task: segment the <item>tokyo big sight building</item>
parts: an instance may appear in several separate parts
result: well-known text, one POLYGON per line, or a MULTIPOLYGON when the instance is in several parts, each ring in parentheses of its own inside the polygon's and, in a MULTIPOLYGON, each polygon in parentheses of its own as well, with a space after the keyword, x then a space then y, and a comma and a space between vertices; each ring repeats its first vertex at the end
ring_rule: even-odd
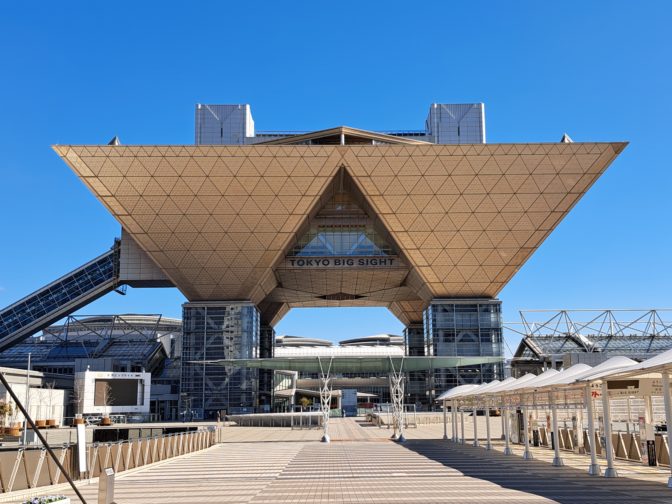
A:
MULTIPOLYGON (((84 266, 96 279, 78 287, 68 300, 57 299, 35 316, 30 296, 0 313, 0 348, 70 311, 123 284, 139 287, 177 287, 189 301, 183 305, 181 406, 207 418, 219 411, 269 410, 272 403, 273 376, 271 371, 207 366, 197 361, 230 358, 273 357, 275 324, 293 307, 385 306, 404 323, 406 355, 453 356, 503 356, 501 306, 497 294, 626 146, 624 142, 574 143, 565 135, 559 143, 486 144, 484 104, 431 105, 424 130, 374 132, 343 126, 311 132, 256 132, 249 105, 196 105, 196 145, 56 145, 55 150, 122 226, 121 238, 111 252, 84 266)), ((460 384, 502 379, 502 364, 483 365, 409 374, 406 401, 428 405, 438 393, 460 384)))

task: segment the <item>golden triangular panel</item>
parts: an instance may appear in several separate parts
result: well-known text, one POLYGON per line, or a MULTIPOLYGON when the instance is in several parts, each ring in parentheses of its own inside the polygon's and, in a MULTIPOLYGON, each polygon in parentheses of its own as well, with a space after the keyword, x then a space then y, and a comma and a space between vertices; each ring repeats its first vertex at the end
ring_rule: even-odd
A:
MULTIPOLYGON (((306 226, 343 165, 361 195, 410 267, 405 290, 396 292, 392 308, 409 320, 418 309, 418 301, 400 302, 404 295, 418 296, 426 302, 433 297, 494 297, 627 144, 621 143, 564 144, 490 144, 474 146, 439 145, 351 146, 55 146, 56 151, 189 300, 250 300, 259 304, 275 287, 273 270, 306 226)), ((385 279, 363 277, 348 281, 353 288, 364 289, 387 284, 385 279)), ((274 300, 274 313, 284 313, 287 304, 274 300)))

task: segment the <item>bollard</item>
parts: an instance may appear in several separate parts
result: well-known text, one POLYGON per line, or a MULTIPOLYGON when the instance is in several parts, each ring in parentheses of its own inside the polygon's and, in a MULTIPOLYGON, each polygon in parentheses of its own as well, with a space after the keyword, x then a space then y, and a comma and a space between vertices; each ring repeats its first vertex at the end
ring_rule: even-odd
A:
POLYGON ((113 468, 105 468, 100 474, 99 479, 98 500, 98 504, 113 504, 114 500, 114 486, 115 474, 113 468))

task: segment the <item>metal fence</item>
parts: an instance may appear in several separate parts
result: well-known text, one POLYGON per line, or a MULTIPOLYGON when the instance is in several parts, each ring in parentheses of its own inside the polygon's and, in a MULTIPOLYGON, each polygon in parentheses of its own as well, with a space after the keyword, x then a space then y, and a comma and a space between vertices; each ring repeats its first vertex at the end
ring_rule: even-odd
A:
MULTIPOLYGON (((103 469, 111 467, 117 473, 140 467, 208 448, 217 442, 217 431, 213 429, 179 433, 107 443, 94 443, 87 445, 87 456, 88 472, 81 473, 77 463, 77 445, 66 443, 60 448, 52 447, 62 465, 66 468, 74 480, 98 477, 103 469)), ((20 448, 16 450, 0 451, 0 491, 5 493, 65 483, 66 479, 48 455, 45 448, 20 448)))

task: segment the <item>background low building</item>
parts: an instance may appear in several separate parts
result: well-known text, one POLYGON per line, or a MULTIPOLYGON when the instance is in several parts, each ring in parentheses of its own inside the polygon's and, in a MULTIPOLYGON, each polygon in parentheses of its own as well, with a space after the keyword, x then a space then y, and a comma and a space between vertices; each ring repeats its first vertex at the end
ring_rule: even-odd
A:
MULTIPOLYGON (((151 394, 148 413, 156 420, 176 420, 179 415, 178 406, 180 382, 180 363, 182 335, 182 324, 180 320, 154 315, 103 315, 99 316, 68 316, 64 322, 46 328, 41 334, 27 339, 0 353, 0 366, 24 369, 28 367, 29 356, 32 370, 40 372, 46 383, 55 383, 56 388, 73 391, 75 374, 79 372, 92 371, 123 373, 149 373, 151 377, 151 394)), ((74 416, 76 409, 72 403, 65 403, 66 416, 74 416)))
POLYGON ((594 366, 614 356, 624 356, 637 361, 643 361, 672 348, 672 310, 560 310, 554 311, 537 310, 533 311, 521 311, 521 323, 506 324, 505 329, 522 337, 514 353, 511 362, 511 376, 520 377, 527 373, 539 374, 547 369, 562 369, 578 363, 594 366))
MULTIPOLYGON (((63 425, 70 396, 70 391, 58 388, 53 380, 49 381, 44 373, 33 371, 29 373, 26 370, 2 367, 0 369, 14 392, 27 410, 33 420, 53 420, 59 425, 63 425)), ((4 386, 0 384, 0 404, 10 405, 11 410, 1 419, 4 426, 8 427, 15 423, 23 423, 25 417, 19 410, 4 386)))

